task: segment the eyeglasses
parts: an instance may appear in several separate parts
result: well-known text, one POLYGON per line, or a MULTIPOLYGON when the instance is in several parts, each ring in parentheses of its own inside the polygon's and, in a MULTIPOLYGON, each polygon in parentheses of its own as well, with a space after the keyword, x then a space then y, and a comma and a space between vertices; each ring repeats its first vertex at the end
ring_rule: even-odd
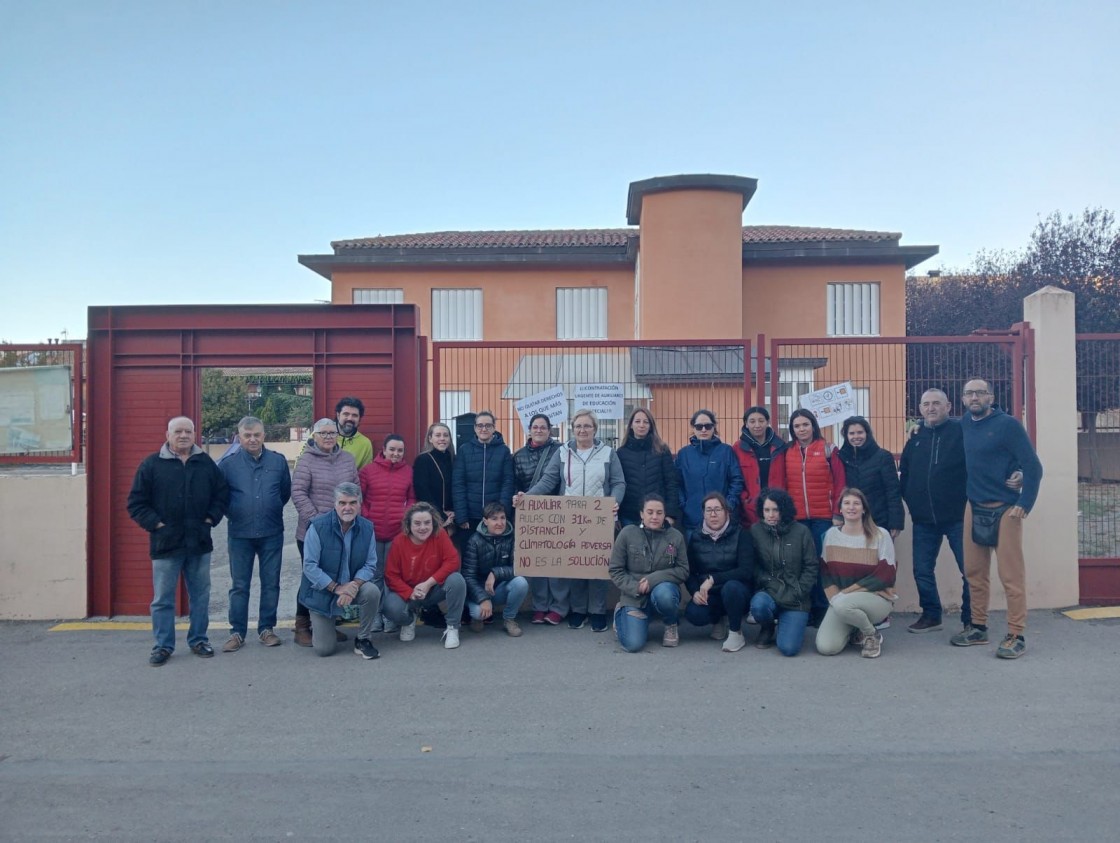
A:
POLYGON ((709 507, 705 507, 703 511, 706 514, 710 514, 721 513, 726 510, 722 507, 714 507, 716 508, 709 507))
POLYGON ((965 397, 975 397, 993 394, 988 390, 966 390, 961 394, 965 397))
POLYGON ((694 429, 699 431, 703 430, 704 431, 713 430, 715 425, 712 423, 696 423, 692 425, 694 429))
POLYGON ((581 425, 574 425, 572 429, 579 430, 593 430, 595 429, 594 425, 586 424, 581 425))
POLYGON ((491 423, 477 423, 473 426, 477 429, 482 430, 491 430, 495 428, 495 425, 491 423))
POLYGON ((318 431, 314 434, 326 438, 336 438, 339 434, 335 431, 327 431, 318 431))

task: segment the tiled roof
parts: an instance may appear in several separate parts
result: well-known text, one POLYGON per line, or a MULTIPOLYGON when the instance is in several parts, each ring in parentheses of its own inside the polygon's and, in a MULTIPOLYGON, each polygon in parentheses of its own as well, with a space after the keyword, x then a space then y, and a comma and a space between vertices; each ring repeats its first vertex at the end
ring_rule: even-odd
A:
MULTIPOLYGON (((380 236, 331 242, 336 251, 359 249, 507 249, 594 247, 622 247, 639 234, 636 228, 578 229, 499 231, 450 231, 380 236)), ((832 241, 898 241, 901 233, 862 230, 767 225, 763 226, 744 226, 743 242, 752 244, 832 241)))

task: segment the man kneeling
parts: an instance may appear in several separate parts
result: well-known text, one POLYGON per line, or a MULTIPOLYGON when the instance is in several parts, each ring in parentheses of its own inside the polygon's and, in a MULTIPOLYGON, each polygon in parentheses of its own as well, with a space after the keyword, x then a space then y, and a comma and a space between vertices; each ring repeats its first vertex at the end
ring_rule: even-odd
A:
POLYGON ((342 616, 344 608, 353 603, 359 606, 359 628, 353 651, 366 659, 376 659, 379 655, 370 638, 380 605, 381 592, 373 582, 378 563, 372 523, 361 515, 361 488, 355 483, 340 483, 334 490, 334 510, 313 518, 305 535, 303 573, 298 600, 310 610, 313 648, 319 656, 330 656, 336 650, 335 618, 342 616))

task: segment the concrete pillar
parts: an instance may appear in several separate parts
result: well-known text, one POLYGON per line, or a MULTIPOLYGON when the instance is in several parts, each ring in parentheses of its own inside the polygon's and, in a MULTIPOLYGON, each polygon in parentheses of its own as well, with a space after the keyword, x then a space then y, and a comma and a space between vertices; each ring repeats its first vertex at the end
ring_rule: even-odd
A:
POLYGON ((1048 285, 1024 299, 1024 319, 1031 324, 1035 334, 1034 389, 1036 399, 1036 419, 1037 452, 1043 466, 1044 474, 1037 502, 1024 526, 1024 543, 1026 558, 1028 605, 1030 609, 1066 607, 1079 603, 1078 536, 1079 522, 1078 509, 1075 323, 1075 295, 1048 285))

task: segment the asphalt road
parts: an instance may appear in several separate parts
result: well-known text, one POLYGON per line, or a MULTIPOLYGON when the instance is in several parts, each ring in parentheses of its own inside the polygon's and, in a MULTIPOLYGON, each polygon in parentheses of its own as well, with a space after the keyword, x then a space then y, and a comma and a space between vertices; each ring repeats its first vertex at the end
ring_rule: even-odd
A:
POLYGON ((903 615, 887 633, 881 660, 862 660, 855 651, 824 659, 811 648, 790 660, 771 650, 723 654, 702 630, 683 627, 681 647, 625 654, 607 633, 527 626, 524 638, 466 633, 460 650, 443 650, 436 630, 420 628, 416 642, 380 641, 382 659, 366 662, 345 649, 326 660, 289 643, 269 650, 252 641, 239 653, 199 660, 181 644, 166 667, 148 668, 149 632, 52 632, 46 623, 0 623, 0 839, 220 840, 509 840, 992 841, 1115 840, 1120 816, 1114 789, 1120 766, 1120 623, 1075 621, 1041 610, 1031 614, 1027 657, 1012 663, 994 659, 994 646, 959 649, 947 646, 951 629, 923 636, 907 634, 903 615))

